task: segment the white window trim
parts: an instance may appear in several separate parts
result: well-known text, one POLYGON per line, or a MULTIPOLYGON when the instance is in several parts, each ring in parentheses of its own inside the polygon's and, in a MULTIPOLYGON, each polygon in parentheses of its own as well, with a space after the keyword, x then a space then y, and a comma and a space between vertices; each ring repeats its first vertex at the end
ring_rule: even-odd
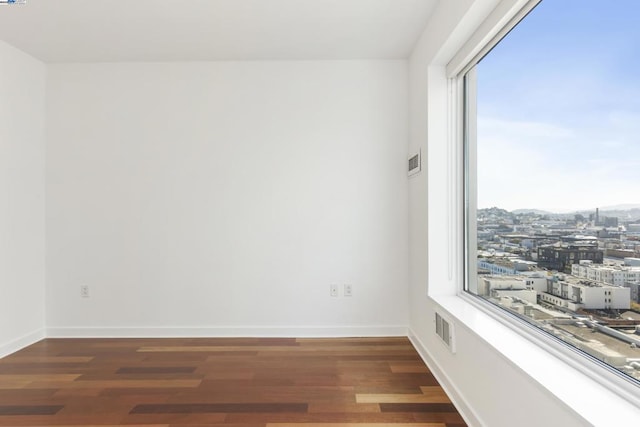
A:
POLYGON ((463 242, 464 230, 463 212, 464 204, 460 196, 463 192, 463 178, 462 119, 463 107, 462 103, 461 76, 535 6, 541 0, 503 0, 490 14, 446 66, 444 74, 448 84, 447 153, 447 191, 449 195, 459 195, 448 198, 446 207, 447 215, 446 234, 449 238, 447 244, 447 285, 430 283, 428 296, 462 325, 475 333, 502 354, 511 363, 523 371, 593 425, 610 425, 612 413, 630 420, 640 416, 640 393, 636 384, 613 372, 613 368, 598 364, 566 344, 558 342, 532 326, 517 320, 501 309, 463 290, 465 253, 463 242))

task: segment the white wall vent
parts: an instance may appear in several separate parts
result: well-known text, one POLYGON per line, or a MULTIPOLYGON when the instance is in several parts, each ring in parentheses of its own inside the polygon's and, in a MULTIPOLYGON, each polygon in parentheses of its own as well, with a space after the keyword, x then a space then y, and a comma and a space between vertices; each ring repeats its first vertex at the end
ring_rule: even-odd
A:
POLYGON ((412 176, 420 172, 421 170, 421 150, 419 150, 416 154, 409 156, 408 161, 408 176, 412 176))
POLYGON ((440 337, 442 341, 449 350, 453 353, 455 353, 455 343, 453 329, 453 324, 447 319, 442 316, 437 312, 435 315, 435 324, 436 334, 440 337))

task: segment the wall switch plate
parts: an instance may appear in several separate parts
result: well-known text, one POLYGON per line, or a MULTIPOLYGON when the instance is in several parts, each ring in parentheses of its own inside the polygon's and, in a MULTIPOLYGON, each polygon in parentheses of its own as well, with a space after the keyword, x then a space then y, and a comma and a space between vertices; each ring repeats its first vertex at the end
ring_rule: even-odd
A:
POLYGON ((89 289, 88 285, 81 285, 80 288, 80 296, 83 298, 88 298, 89 296, 89 289))
POLYGON ((338 297, 339 295, 339 288, 337 284, 331 284, 330 287, 330 296, 333 297, 338 297))
POLYGON ((351 297, 353 294, 353 288, 351 284, 344 284, 343 287, 343 295, 346 297, 351 297))

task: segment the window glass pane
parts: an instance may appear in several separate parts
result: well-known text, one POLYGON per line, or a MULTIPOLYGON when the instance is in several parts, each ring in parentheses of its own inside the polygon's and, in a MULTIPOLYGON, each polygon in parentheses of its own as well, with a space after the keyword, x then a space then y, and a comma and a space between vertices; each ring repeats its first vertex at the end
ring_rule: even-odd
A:
POLYGON ((632 377, 640 380, 640 193, 640 80, 636 77, 640 66, 640 2, 633 0, 599 1, 569 0, 544 0, 465 76, 465 113, 467 225, 467 289, 632 377))

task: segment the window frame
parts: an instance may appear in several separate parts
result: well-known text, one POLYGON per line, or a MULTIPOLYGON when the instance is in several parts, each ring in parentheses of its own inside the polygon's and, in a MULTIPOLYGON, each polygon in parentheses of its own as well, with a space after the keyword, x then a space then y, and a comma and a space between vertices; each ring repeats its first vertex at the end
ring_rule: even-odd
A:
MULTIPOLYGON (((592 379, 616 395, 640 408, 640 382, 533 325, 514 314, 469 291, 477 289, 477 284, 468 280, 473 273, 477 274, 477 266, 470 257, 476 258, 477 234, 469 232, 477 229, 477 181, 471 178, 476 176, 477 155, 475 138, 476 120, 467 121, 467 117, 477 117, 476 105, 467 98, 469 91, 476 95, 476 81, 475 65, 543 0, 504 0, 497 6, 446 66, 446 74, 449 88, 448 92, 449 114, 448 127, 449 139, 453 144, 455 167, 454 187, 462 193, 462 201, 454 203, 454 217, 462 219, 462 224, 450 225, 454 230, 449 232, 460 237, 453 250, 463 257, 459 267, 460 277, 456 282, 455 296, 488 315, 538 347, 592 379)), ((436 295, 431 295, 437 301, 436 295)))

